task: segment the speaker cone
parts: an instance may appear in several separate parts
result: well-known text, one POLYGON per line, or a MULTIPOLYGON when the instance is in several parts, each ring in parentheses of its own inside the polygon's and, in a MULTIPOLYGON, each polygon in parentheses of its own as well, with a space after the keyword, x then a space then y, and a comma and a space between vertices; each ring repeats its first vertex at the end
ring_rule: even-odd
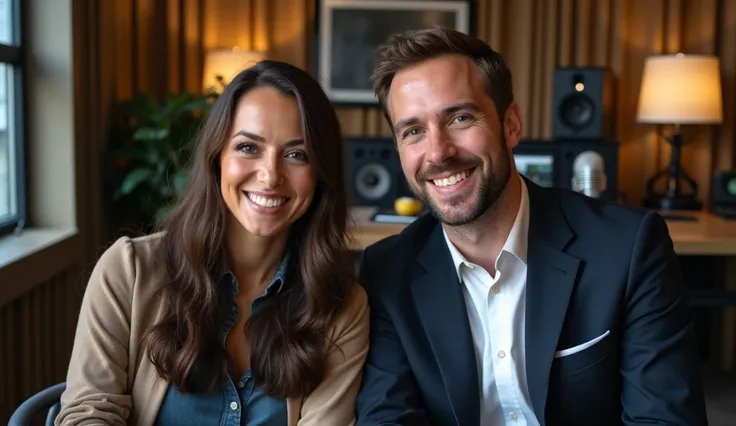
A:
POLYGON ((355 175, 355 188, 357 193, 362 197, 369 200, 377 200, 387 195, 391 188, 391 173, 384 165, 377 163, 371 163, 365 165, 358 170, 355 175))
POLYGON ((568 127, 577 128, 582 128, 590 124, 593 119, 595 107, 589 97, 583 94, 578 93, 567 96, 560 105, 559 110, 559 117, 561 122, 568 127))

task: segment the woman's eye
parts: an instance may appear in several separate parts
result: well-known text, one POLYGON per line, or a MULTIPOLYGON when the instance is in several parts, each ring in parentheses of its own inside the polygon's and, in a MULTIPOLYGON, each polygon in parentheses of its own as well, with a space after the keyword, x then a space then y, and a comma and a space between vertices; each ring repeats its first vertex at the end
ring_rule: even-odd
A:
POLYGON ((253 154, 258 152, 258 147, 256 144, 250 143, 241 143, 236 146, 236 150, 247 154, 253 154))
POLYGON ((285 156, 288 158, 293 159, 302 162, 307 162, 308 158, 306 153, 302 151, 292 151, 285 156))

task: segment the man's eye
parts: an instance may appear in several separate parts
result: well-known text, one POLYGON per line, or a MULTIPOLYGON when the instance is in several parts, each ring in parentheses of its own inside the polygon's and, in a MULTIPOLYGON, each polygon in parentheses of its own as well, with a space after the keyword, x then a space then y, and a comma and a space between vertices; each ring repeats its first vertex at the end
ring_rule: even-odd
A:
POLYGON ((413 128, 408 130, 404 133, 404 137, 410 136, 414 136, 419 134, 419 129, 413 128))

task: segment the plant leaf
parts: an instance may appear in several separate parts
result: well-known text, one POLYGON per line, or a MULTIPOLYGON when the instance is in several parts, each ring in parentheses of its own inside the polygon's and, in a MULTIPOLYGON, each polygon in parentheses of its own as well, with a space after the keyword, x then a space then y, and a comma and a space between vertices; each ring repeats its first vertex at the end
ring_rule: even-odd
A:
POLYGON ((155 220, 160 223, 161 222, 167 218, 173 209, 174 208, 170 204, 166 204, 158 208, 155 214, 155 220))
POLYGON ((188 170, 183 169, 176 172, 173 177, 172 182, 173 180, 173 187, 176 194, 178 195, 182 194, 185 188, 188 175, 188 170))
POLYGON ((161 128, 143 127, 135 131, 132 137, 136 140, 148 142, 156 141, 160 141, 166 139, 169 135, 169 129, 165 128, 161 128))
POLYGON ((142 167, 133 170, 127 174, 122 183, 119 191, 123 194, 129 194, 143 182, 151 177, 153 173, 152 169, 142 167))

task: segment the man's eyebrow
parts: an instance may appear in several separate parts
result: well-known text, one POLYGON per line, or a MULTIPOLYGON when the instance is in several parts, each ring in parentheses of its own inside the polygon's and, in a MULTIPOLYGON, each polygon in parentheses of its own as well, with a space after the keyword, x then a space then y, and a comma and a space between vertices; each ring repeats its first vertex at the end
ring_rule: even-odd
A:
POLYGON ((439 115, 442 116, 450 115, 458 112, 464 110, 475 112, 481 112, 481 107, 474 102, 467 101, 469 102, 463 102, 459 103, 443 108, 439 115))
POLYGON ((407 127, 418 124, 419 123, 419 119, 415 117, 408 117, 397 122, 395 126, 394 127, 396 132, 398 132, 407 127))

